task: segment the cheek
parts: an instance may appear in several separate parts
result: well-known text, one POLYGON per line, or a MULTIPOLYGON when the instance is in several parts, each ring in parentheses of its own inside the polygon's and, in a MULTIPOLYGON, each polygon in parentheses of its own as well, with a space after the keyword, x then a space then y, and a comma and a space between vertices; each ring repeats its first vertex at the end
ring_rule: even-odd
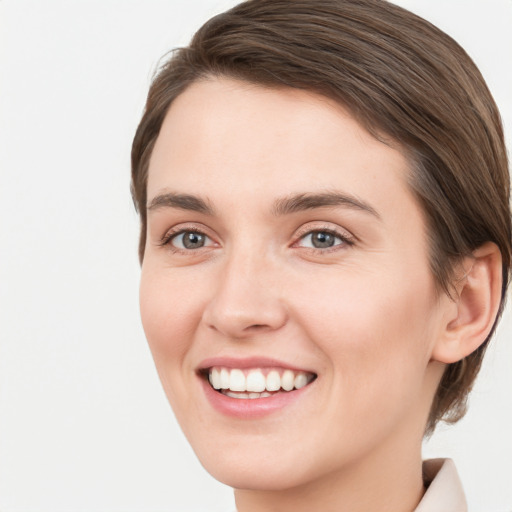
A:
POLYGON ((332 373, 334 386, 342 390, 350 389, 351 393, 341 393, 346 399, 379 406, 374 397, 386 398, 399 402, 406 394, 419 389, 429 360, 429 347, 435 333, 435 310, 430 276, 417 276, 413 282, 397 272, 368 273, 351 271, 334 279, 319 275, 310 280, 309 292, 296 301, 297 316, 302 323, 302 327, 326 356, 328 371, 332 373))
POLYGON ((184 425, 188 419, 196 415, 190 398, 191 380, 195 374, 188 359, 198 325, 201 319, 204 288, 191 278, 182 278, 181 274, 156 266, 152 268, 148 263, 142 270, 140 288, 140 310, 144 330, 162 386, 180 424, 184 425))
POLYGON ((329 343, 334 342, 341 337, 352 349, 357 350, 369 344, 375 349, 384 342, 389 349, 394 345, 400 345, 404 336, 418 334, 423 330, 422 324, 428 323, 429 313, 434 306, 433 291, 429 277, 416 277, 413 281, 400 273, 384 270, 380 273, 360 271, 350 268, 331 273, 321 272, 308 274, 307 279, 297 279, 295 289, 290 290, 290 297, 294 298, 294 307, 297 311, 296 317, 303 322, 313 336, 321 332, 322 339, 329 343))
POLYGON ((203 300, 200 286, 192 280, 181 278, 169 270, 153 269, 148 265, 142 268, 140 291, 140 303, 141 317, 147 340, 154 357, 157 368, 161 365, 176 364, 180 362, 189 348, 192 340, 193 333, 201 317, 201 304, 203 300))

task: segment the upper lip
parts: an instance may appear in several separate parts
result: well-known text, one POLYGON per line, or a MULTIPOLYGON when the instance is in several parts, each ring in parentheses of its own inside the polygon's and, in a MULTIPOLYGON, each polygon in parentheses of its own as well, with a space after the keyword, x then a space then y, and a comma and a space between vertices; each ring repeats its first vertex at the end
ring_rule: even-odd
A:
POLYGON ((256 368, 280 368, 289 369, 297 372, 316 373, 312 370, 284 362, 280 360, 266 357, 253 356, 253 357, 240 358, 232 357, 214 357, 205 359, 198 365, 197 370, 200 372, 204 371, 213 367, 220 367, 241 369, 256 368))

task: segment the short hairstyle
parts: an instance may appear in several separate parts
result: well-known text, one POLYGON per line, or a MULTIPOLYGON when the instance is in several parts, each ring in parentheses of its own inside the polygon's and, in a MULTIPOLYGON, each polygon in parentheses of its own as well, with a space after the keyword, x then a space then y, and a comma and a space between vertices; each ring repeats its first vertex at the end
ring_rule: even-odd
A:
POLYGON ((149 161, 164 118, 173 100, 195 82, 213 77, 227 77, 271 88, 295 88, 319 93, 342 104, 374 137, 401 150, 410 163, 409 186, 423 211, 428 232, 430 267, 439 291, 452 295, 456 264, 486 242, 493 242, 500 248, 503 264, 503 278, 500 308, 491 333, 477 350, 462 360, 447 366, 432 405, 425 433, 431 433, 438 421, 456 422, 466 413, 468 394, 479 371, 486 347, 504 307, 511 263, 510 179, 502 126, 498 110, 480 72, 465 51, 449 36, 422 18, 384 0, 249 0, 211 19, 198 30, 189 46, 175 50, 157 72, 150 88, 144 113, 132 144, 132 195, 141 220, 139 256, 142 263, 146 239, 146 193, 149 161))

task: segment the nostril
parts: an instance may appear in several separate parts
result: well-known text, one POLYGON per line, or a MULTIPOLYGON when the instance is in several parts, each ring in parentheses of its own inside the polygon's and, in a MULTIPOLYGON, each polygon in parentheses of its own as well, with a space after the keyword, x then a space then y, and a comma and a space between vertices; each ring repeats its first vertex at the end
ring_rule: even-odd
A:
POLYGON ((243 330, 244 334, 265 332, 268 330, 272 330, 272 327, 268 325, 264 324, 255 324, 247 326, 243 330))

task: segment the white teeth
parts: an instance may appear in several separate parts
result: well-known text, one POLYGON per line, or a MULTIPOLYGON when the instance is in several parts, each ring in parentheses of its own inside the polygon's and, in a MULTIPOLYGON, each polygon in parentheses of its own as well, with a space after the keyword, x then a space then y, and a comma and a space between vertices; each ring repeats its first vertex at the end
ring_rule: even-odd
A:
POLYGON ((226 390, 225 394, 234 398, 260 398, 272 395, 268 392, 275 392, 281 389, 285 391, 290 391, 294 389, 300 389, 305 386, 313 379, 313 375, 305 372, 295 372, 289 369, 284 371, 281 376, 278 370, 272 370, 265 376, 263 372, 259 369, 251 369, 246 376, 243 370, 239 369, 231 369, 215 367, 210 369, 208 377, 210 383, 215 390, 226 390))
POLYGON ((226 390, 225 395, 231 397, 231 398, 244 399, 249 398, 249 396, 247 394, 243 393, 236 393, 228 391, 227 392, 226 390))
POLYGON ((255 392, 248 393, 244 392, 237 392, 225 391, 224 394, 232 398, 241 399, 253 399, 270 397, 271 395, 270 393, 266 392, 259 393, 255 392))
POLYGON ((219 389, 221 388, 220 373, 218 369, 216 368, 212 368, 214 369, 210 372, 209 379, 211 384, 214 389, 219 389))
POLYGON ((281 378, 281 387, 286 391, 290 391, 293 389, 294 385, 295 376, 293 372, 290 370, 286 370, 283 374, 281 378))
POLYGON ((246 384, 246 390, 252 392, 261 392, 265 390, 266 386, 266 379, 264 375, 259 370, 253 370, 248 373, 246 384))
POLYGON ((230 373, 229 378, 229 389, 232 391, 237 391, 241 392, 246 391, 246 379, 244 374, 242 370, 237 369, 233 369, 230 373))
POLYGON ((281 387, 281 378, 279 374, 280 373, 275 370, 271 370, 267 376, 266 381, 266 389, 269 391, 278 391, 281 387))
POLYGON ((294 383, 294 385, 295 389, 299 389, 307 385, 308 381, 306 374, 302 373, 300 373, 295 376, 294 383))
POLYGON ((229 389, 230 379, 230 375, 229 371, 225 368, 220 369, 220 388, 223 389, 229 389))

